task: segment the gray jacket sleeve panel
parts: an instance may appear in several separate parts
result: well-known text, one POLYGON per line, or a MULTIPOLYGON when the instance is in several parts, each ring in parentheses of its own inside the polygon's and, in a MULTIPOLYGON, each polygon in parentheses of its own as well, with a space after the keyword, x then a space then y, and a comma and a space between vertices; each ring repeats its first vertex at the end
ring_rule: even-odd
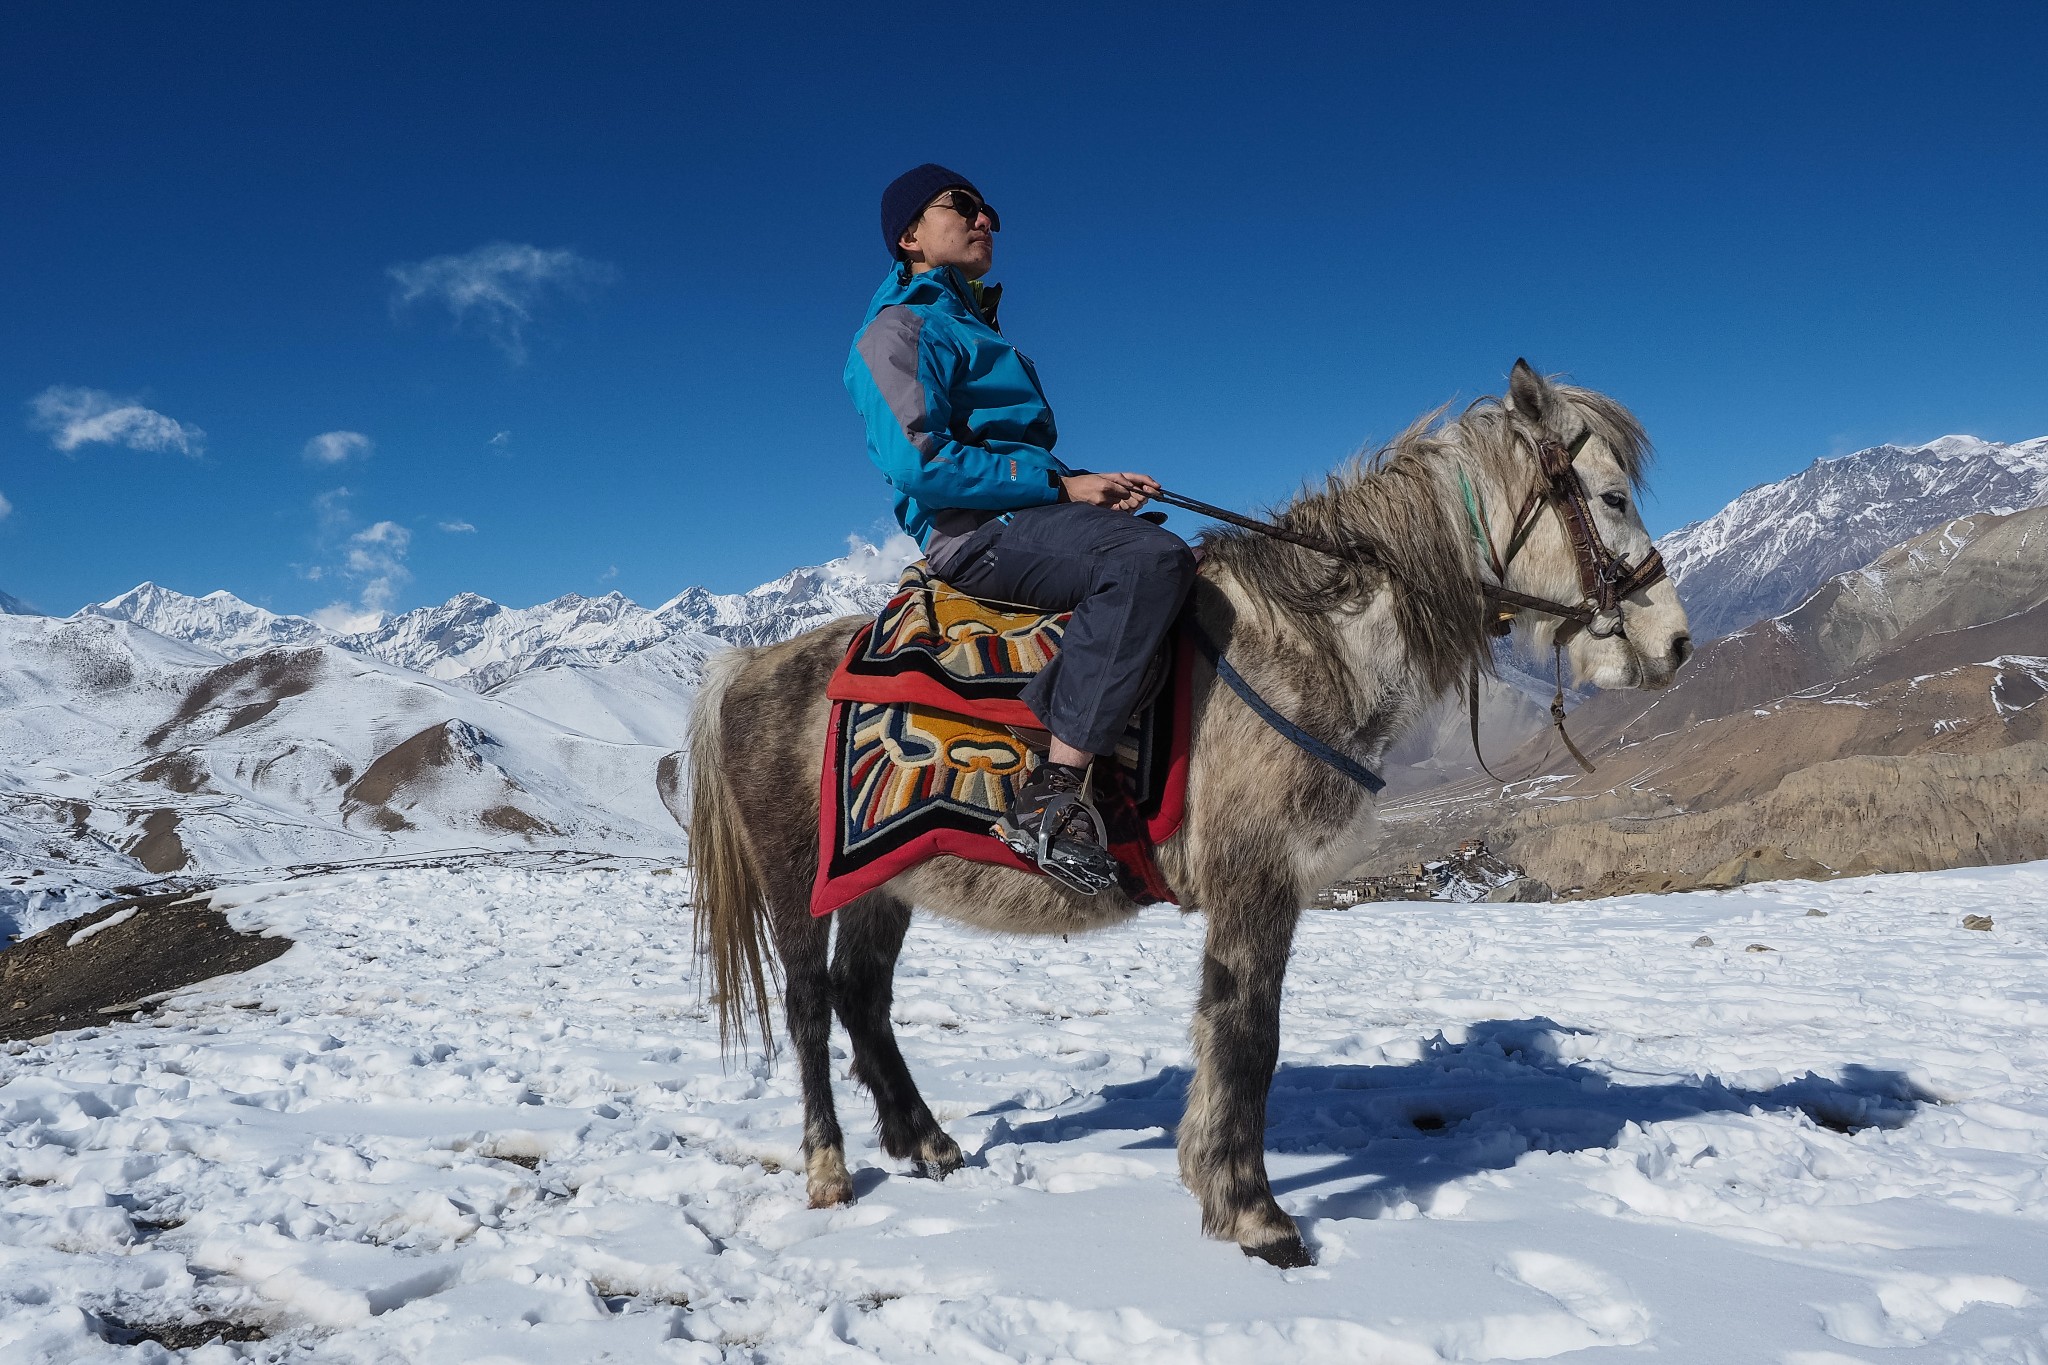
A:
POLYGON ((936 454, 948 438, 945 428, 945 415, 929 412, 927 391, 920 378, 920 349, 925 319, 915 310, 896 304, 880 311, 861 335, 856 346, 882 396, 910 443, 927 459, 936 454))

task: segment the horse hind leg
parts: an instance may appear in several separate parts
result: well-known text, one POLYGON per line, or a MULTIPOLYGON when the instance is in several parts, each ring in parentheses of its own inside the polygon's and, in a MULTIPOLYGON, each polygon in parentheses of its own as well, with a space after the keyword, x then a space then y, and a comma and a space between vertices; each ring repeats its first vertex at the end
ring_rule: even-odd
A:
POLYGON ((829 1050, 832 988, 828 965, 829 920, 809 915, 807 898, 773 878, 768 897, 771 932, 784 975, 785 1016, 790 1048, 798 1064, 804 1112, 803 1146, 809 1207, 824 1208, 853 1203, 856 1195, 844 1159, 844 1139, 834 1104, 829 1050))
POLYGON ((1283 891, 1265 905, 1211 906, 1199 1000, 1192 1030, 1196 1072, 1177 1139, 1182 1180, 1201 1202, 1205 1234, 1238 1243, 1245 1253, 1286 1269, 1313 1264, 1296 1225, 1273 1198, 1264 1158, 1267 1098, 1278 1055, 1281 992, 1297 914, 1283 891))
POLYGON ((912 916, 907 903, 876 891, 836 912, 840 922, 831 971, 833 1004, 852 1041, 854 1078, 871 1093, 876 1106, 878 1136, 884 1151, 894 1158, 914 1161, 922 1174, 942 1178, 965 1163, 960 1147, 942 1130, 919 1092, 897 1044, 890 1018, 894 968, 912 916))

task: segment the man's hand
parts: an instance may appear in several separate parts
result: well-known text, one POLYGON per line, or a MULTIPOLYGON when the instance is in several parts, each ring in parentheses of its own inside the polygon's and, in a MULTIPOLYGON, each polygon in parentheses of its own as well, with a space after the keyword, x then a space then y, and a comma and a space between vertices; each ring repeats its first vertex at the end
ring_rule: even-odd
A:
POLYGON ((1160 491, 1160 485, 1148 475, 1132 472, 1078 474, 1065 476, 1060 481, 1069 501, 1099 506, 1121 511, 1134 512, 1143 507, 1149 497, 1160 491))

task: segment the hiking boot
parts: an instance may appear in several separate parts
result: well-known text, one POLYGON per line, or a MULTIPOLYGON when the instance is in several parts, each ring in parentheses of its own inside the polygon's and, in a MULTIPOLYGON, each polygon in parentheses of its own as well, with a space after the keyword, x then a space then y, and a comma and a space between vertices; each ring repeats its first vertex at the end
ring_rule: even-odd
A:
POLYGON ((1010 809, 992 828, 996 836, 1015 852, 1034 861, 1040 869, 1060 883, 1081 894, 1094 895, 1117 883, 1117 863, 1108 850, 1105 824, 1088 798, 1089 771, 1045 760, 1021 787, 1010 809))

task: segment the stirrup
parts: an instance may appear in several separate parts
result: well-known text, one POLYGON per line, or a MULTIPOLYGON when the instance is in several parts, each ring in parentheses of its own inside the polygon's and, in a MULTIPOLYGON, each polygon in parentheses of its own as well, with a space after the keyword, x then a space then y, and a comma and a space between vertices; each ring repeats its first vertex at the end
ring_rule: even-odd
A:
POLYGON ((1032 860, 1047 876, 1079 894, 1093 896, 1117 884, 1117 867, 1114 857, 1106 851, 1107 831, 1098 811, 1080 794, 1058 793, 1049 798, 1041 814, 1037 838, 1001 819, 990 827, 997 838, 1019 855, 1032 860), (1077 816, 1086 820, 1096 842, 1058 837, 1053 834, 1077 816))

